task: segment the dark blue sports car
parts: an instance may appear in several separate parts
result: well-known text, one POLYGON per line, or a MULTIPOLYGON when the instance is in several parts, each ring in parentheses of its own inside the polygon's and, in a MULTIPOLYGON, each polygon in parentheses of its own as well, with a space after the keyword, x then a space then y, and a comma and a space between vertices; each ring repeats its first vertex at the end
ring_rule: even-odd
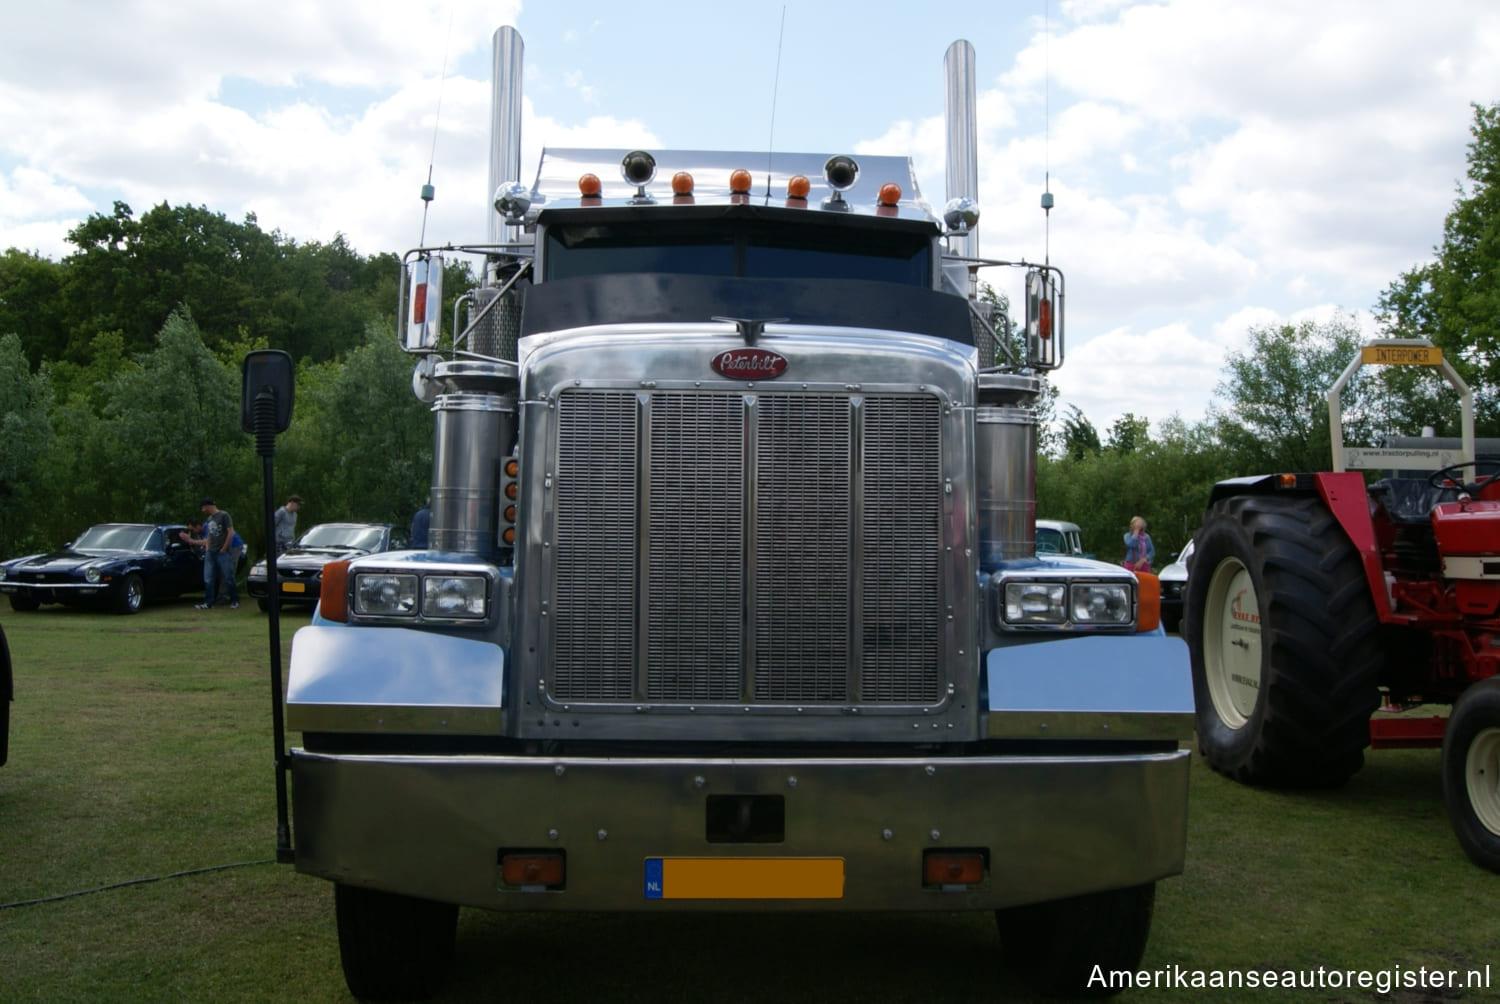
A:
POLYGON ((202 560, 198 551, 181 540, 177 534, 187 528, 179 523, 170 525, 111 523, 92 526, 61 551, 16 558, 0 564, 0 593, 6 594, 14 611, 35 611, 42 603, 99 604, 126 614, 137 613, 148 600, 154 602, 202 588, 202 560))

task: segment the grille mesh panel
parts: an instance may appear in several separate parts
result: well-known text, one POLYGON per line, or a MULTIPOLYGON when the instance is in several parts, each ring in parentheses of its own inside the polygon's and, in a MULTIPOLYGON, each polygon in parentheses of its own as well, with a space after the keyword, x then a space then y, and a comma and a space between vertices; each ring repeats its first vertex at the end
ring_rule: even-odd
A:
POLYGON ((943 615, 939 594, 942 514, 941 407, 931 396, 864 396, 858 405, 846 394, 791 393, 758 395, 657 391, 638 401, 635 393, 574 389, 559 395, 553 529, 552 694, 558 700, 626 702, 853 704, 932 704, 940 700, 943 615))

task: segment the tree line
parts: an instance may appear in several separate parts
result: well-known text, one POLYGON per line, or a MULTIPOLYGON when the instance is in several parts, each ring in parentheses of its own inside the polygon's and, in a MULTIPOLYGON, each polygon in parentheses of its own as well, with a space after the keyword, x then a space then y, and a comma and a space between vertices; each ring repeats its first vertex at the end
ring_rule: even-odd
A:
MULTIPOLYGON (((67 235, 75 250, 57 262, 13 247, 0 256, 0 557, 56 546, 97 521, 182 521, 209 495, 231 512, 254 553, 264 553, 259 459, 240 425, 240 366, 246 351, 268 347, 289 351, 297 367, 292 427, 277 440, 277 492, 303 495, 307 524, 334 519, 405 523, 427 493, 431 467, 431 413, 411 394, 412 359, 400 351, 393 333, 400 262, 393 252, 361 256, 342 239, 303 243, 260 228, 253 214, 236 223, 205 207, 158 205, 139 217, 118 201, 110 213, 91 216, 67 235)), ((1214 481, 1244 474, 1328 469, 1332 460, 1325 392, 1357 350, 1361 337, 1352 314, 1320 324, 1275 324, 1250 329, 1245 350, 1229 355, 1208 414, 1194 423, 1177 416, 1156 425, 1127 413, 1101 434, 1085 415, 1049 389, 1042 400, 1037 478, 1037 515, 1080 523, 1088 550, 1113 559, 1130 516, 1143 514, 1150 522, 1161 563, 1191 538, 1214 481)), ((1475 391, 1479 435, 1500 435, 1500 105, 1475 106, 1466 172, 1433 258, 1396 277, 1372 308, 1385 335, 1432 339, 1475 391)), ((1376 445, 1384 431, 1457 433, 1458 400, 1420 367, 1381 367, 1363 369, 1344 396, 1344 437, 1349 444, 1376 445)), ((475 280, 461 265, 449 265, 444 313, 475 280)))

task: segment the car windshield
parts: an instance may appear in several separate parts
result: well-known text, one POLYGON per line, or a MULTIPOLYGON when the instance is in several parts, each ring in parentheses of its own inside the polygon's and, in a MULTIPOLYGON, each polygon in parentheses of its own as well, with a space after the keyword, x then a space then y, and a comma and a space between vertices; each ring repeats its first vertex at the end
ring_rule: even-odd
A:
POLYGON ((91 527, 78 537, 72 545, 75 550, 122 550, 135 551, 146 550, 150 539, 155 530, 152 526, 109 524, 91 527))
POLYGON ((1047 528, 1037 528, 1036 533, 1036 552, 1041 553, 1061 553, 1065 551, 1063 535, 1058 531, 1047 528))
POLYGON ((312 528, 298 541, 298 546, 308 548, 350 548, 368 551, 373 551, 379 548, 384 528, 355 525, 321 524, 312 528))

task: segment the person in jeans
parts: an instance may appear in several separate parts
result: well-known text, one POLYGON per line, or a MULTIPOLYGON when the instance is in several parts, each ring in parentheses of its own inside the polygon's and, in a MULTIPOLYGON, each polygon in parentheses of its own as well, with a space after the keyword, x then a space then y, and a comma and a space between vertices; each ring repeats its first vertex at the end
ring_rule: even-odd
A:
POLYGON ((274 554, 279 555, 291 547, 295 539, 295 527, 302 500, 299 495, 294 494, 288 497, 287 502, 273 512, 273 528, 274 554))
POLYGON ((197 605, 197 609, 211 609, 215 604, 219 581, 227 581, 230 609, 238 608, 238 591, 235 577, 234 556, 231 550, 235 535, 230 514, 217 508, 213 499, 207 498, 200 501, 200 510, 204 515, 204 538, 183 537, 193 546, 204 546, 206 550, 204 571, 205 587, 205 598, 202 604, 197 605))

